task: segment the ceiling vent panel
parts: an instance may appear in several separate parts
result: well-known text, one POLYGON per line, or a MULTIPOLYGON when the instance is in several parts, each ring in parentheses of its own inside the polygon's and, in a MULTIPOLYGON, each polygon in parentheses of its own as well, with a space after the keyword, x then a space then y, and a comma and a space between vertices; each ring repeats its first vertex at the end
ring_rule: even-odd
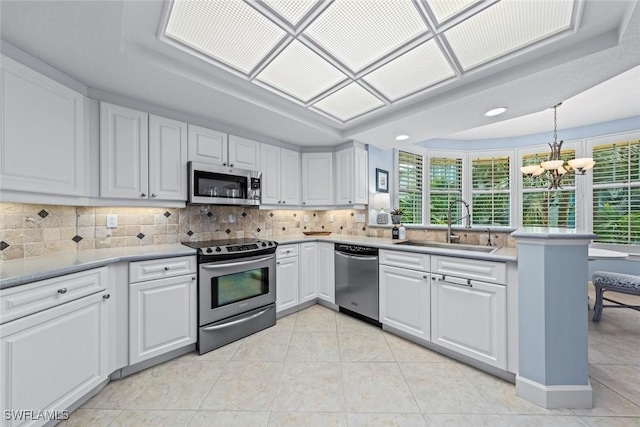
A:
POLYGON ((454 71, 435 41, 432 39, 395 59, 365 76, 363 80, 372 86, 390 100, 394 101, 405 96, 433 85, 455 75, 454 71))
POLYGON ((480 2, 477 0, 426 0, 427 3, 438 23, 442 23, 471 6, 472 4, 480 2))
POLYGON ((342 121, 346 121, 353 118, 375 109, 384 105, 382 101, 373 95, 358 84, 354 82, 324 98, 312 106, 342 121))
POLYGON ((355 0, 335 0, 326 10, 309 25, 303 33, 315 42, 354 73, 390 54, 397 48, 419 35, 428 31, 413 2, 404 0, 369 1, 355 0))
POLYGON ((202 1, 174 0, 167 25, 166 35, 232 67, 248 75, 286 36, 285 31, 251 7, 241 1, 202 1))
POLYGON ((316 96, 347 79, 347 76, 317 54, 297 40, 294 40, 272 61, 265 68, 256 78, 306 103, 316 96))
POLYGON ((509 0, 503 0, 473 16, 448 30, 444 34, 461 66, 466 70, 498 58, 516 50, 564 30, 570 28, 573 5, 573 0, 535 1, 509 0))
POLYGON ((300 22, 318 2, 315 0, 261 0, 265 4, 283 18, 293 26, 297 26, 300 22))

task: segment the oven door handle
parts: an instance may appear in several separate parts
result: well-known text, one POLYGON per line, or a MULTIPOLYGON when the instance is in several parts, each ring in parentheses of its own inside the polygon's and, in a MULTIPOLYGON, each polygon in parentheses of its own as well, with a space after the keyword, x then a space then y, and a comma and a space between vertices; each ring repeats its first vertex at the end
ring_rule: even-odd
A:
POLYGON ((215 269, 231 267, 244 265, 251 264, 258 262, 270 260, 275 258, 275 254, 270 256, 257 259, 254 259, 247 261, 234 262, 230 263, 218 264, 212 265, 214 264, 201 265, 200 268, 207 270, 213 270, 215 269))
POLYGON ((205 327, 201 330, 207 332, 222 329, 228 327, 246 322, 258 317, 264 314, 273 307, 269 307, 261 311, 250 316, 229 322, 213 326, 205 327))

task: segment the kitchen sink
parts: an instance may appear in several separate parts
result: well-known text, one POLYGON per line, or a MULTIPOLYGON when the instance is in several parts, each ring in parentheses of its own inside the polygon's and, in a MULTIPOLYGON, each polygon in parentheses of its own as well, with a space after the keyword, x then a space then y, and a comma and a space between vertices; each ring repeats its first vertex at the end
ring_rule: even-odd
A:
POLYGON ((492 246, 472 245, 466 244, 452 243, 429 241, 411 240, 400 242, 394 244, 400 245, 413 246, 427 247, 449 249, 478 252, 489 253, 497 249, 497 247, 492 246))

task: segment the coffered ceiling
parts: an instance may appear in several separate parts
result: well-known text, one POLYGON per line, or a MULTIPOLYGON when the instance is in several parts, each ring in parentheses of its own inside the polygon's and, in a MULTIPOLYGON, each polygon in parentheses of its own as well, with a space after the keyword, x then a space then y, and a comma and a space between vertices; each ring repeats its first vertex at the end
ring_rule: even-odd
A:
POLYGON ((333 145, 353 139, 383 147, 399 144, 393 138, 400 133, 411 135, 406 144, 431 139, 542 111, 640 64, 640 10, 636 0, 500 0, 315 0, 109 1, 63 1, 0 2, 1 34, 5 54, 26 53, 83 84, 89 97, 117 101, 119 96, 175 111, 209 122, 223 130, 249 137, 306 146, 333 145), (485 118, 483 112, 498 106, 508 107, 507 113, 497 118, 485 118))

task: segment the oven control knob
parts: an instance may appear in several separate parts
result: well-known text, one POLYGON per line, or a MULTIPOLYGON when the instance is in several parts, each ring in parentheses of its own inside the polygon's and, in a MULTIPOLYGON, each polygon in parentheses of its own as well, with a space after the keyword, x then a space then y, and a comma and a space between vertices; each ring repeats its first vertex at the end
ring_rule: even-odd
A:
POLYGON ((269 241, 268 246, 272 246, 273 244, 274 243, 270 242, 269 241))
POLYGON ((216 247, 215 251, 217 252, 221 252, 222 249, 220 247, 216 247))
POLYGON ((206 251, 208 253, 212 253, 213 252, 212 248, 207 248, 206 251))
POLYGON ((261 246, 263 247, 266 247, 268 245, 264 242, 263 241, 261 246))

